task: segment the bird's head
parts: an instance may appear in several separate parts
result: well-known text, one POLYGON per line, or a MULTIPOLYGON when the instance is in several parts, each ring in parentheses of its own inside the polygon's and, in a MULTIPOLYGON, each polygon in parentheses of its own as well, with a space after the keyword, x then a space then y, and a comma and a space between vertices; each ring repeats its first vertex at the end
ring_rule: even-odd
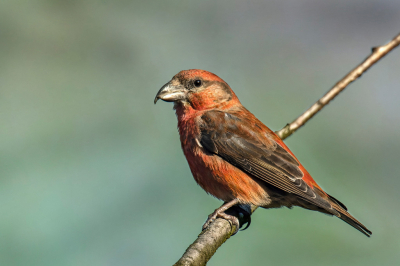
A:
POLYGON ((160 89, 155 98, 154 103, 156 103, 159 99, 170 102, 197 110, 206 110, 230 105, 239 103, 239 100, 228 84, 216 75, 204 70, 193 69, 189 70, 185 70, 180 72, 176 75, 160 89))

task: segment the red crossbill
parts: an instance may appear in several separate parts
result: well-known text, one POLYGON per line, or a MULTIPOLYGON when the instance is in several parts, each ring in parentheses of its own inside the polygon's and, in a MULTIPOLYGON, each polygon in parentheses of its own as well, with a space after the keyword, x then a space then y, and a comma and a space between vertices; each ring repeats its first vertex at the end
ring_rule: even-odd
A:
POLYGON ((206 71, 193 69, 180 72, 159 90, 155 99, 155 103, 159 99, 169 102, 173 102, 178 121, 178 126, 182 148, 196 182, 208 193, 226 203, 212 213, 203 227, 204 230, 217 216, 228 220, 239 228, 239 222, 237 218, 224 212, 230 207, 239 204, 250 204, 264 208, 273 208, 298 206, 338 217, 364 234, 368 236, 372 234, 367 228, 347 212, 345 205, 322 190, 307 171, 280 138, 243 106, 228 84, 216 75, 206 71))

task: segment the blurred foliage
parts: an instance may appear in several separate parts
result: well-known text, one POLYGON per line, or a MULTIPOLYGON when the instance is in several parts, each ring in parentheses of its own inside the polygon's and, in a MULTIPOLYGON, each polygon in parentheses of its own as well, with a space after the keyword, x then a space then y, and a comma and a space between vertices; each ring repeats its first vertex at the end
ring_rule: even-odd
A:
MULTIPOLYGON (((153 100, 157 90, 181 69, 198 68, 212 71, 228 82, 248 109, 274 130, 278 130, 308 107, 340 78, 368 55, 371 47, 381 44, 398 33, 400 2, 391 0, 376 1, 319 1, 311 0, 289 1, 146 1, 40 0, 34 1, 2 0, 0 7, 0 265, 172 265, 199 233, 205 218, 221 203, 206 194, 195 184, 181 150, 172 105, 161 102, 154 107, 153 100)), ((321 186, 348 206, 351 213, 374 232, 370 240, 338 219, 302 209, 257 210, 251 228, 238 234, 221 247, 209 263, 214 265, 395 265, 400 262, 399 199, 400 105, 400 50, 395 50, 375 66, 286 142, 321 186)))

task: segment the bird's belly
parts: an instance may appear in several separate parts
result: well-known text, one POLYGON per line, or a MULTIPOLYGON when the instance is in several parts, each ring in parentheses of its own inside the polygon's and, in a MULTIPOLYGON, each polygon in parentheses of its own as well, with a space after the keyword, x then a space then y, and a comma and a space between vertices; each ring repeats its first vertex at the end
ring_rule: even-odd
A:
POLYGON ((184 152, 195 180, 206 192, 224 201, 230 201, 237 198, 243 203, 250 203, 259 206, 266 206, 271 204, 271 200, 268 194, 266 187, 260 182, 258 182, 244 172, 224 160, 217 155, 207 154, 200 148, 194 151, 184 149, 184 152))

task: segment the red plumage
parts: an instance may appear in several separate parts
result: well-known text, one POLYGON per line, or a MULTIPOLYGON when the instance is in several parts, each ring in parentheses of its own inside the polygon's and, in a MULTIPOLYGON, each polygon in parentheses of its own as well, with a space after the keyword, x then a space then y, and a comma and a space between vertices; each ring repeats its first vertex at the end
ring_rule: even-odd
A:
POLYGON ((208 193, 222 200, 226 203, 212 214, 206 223, 204 228, 217 217, 222 217, 229 220, 239 227, 237 219, 223 212, 228 208, 236 204, 251 204, 265 208, 288 207, 297 206, 337 216, 363 233, 368 236, 372 233, 363 225, 348 213, 346 207, 337 200, 323 191, 279 137, 261 122, 241 104, 239 100, 228 84, 214 74, 203 70, 186 70, 175 75, 172 80, 162 87, 156 97, 155 102, 159 99, 174 102, 174 108, 177 114, 179 131, 182 148, 196 182, 208 193))

